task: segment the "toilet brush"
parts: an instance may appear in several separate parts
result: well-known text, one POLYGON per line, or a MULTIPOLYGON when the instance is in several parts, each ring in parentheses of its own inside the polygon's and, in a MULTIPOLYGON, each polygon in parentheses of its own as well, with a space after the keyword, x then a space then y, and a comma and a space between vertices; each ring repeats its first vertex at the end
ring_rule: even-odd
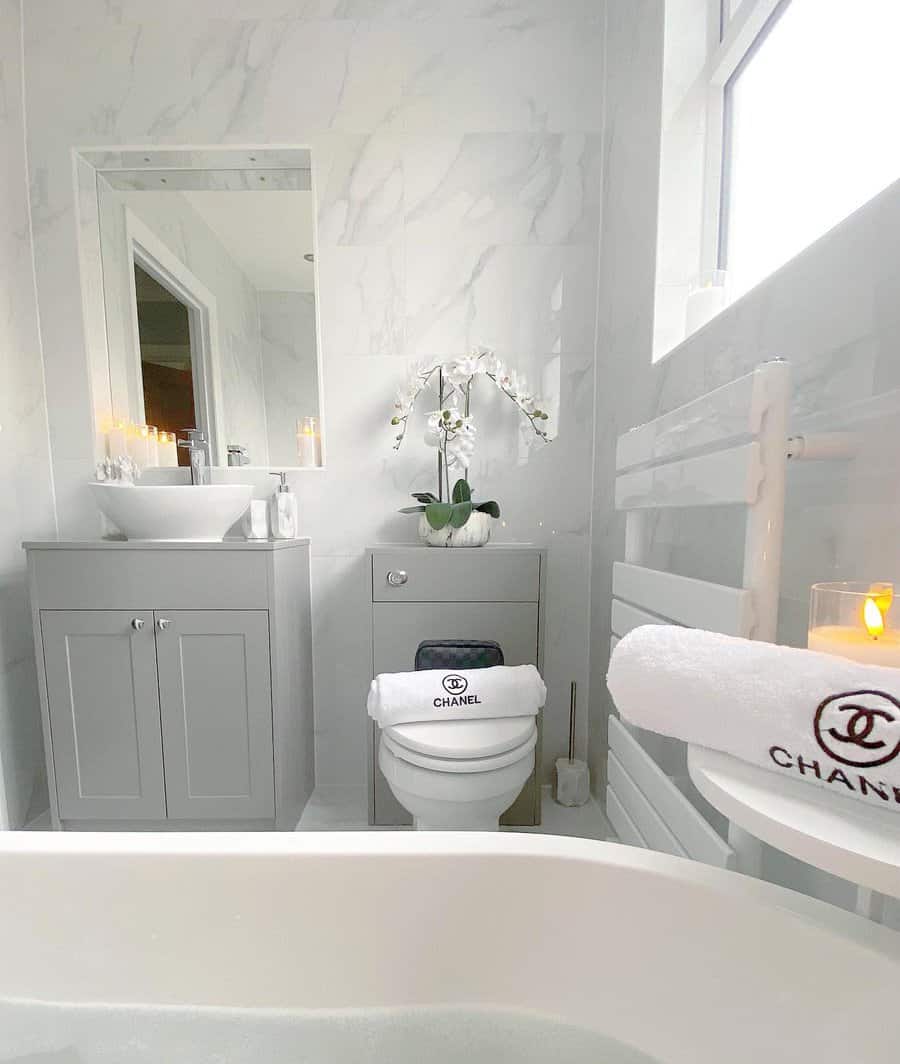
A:
POLYGON ((568 756, 556 759, 556 771, 553 796, 557 803, 569 807, 581 806, 587 802, 590 792, 590 774, 586 762, 575 758, 576 683, 572 681, 570 689, 570 706, 568 756))

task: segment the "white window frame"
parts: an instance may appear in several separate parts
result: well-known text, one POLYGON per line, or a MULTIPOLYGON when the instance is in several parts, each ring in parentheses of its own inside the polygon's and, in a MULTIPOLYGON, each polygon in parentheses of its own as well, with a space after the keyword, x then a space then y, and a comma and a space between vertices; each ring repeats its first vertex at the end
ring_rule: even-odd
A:
POLYGON ((136 263, 187 307, 188 312, 196 426, 181 426, 203 429, 208 442, 211 456, 223 458, 222 392, 219 368, 219 334, 216 298, 152 230, 126 206, 125 211, 126 253, 129 264, 128 274, 134 366, 134 376, 132 420, 138 424, 145 422, 142 366, 134 267, 136 263))
MULTIPOLYGON (((659 336, 655 320, 653 362, 664 358, 689 338, 673 316, 673 307, 681 307, 680 302, 667 302, 665 293, 673 284, 677 290, 689 287, 693 279, 727 268, 728 127, 726 121, 726 101, 730 83, 761 45, 791 0, 742 0, 730 16, 734 0, 699 0, 690 17, 706 20, 703 28, 694 23, 694 31, 705 30, 706 49, 688 88, 682 83, 682 95, 671 114, 672 122, 682 123, 693 115, 703 122, 704 137, 698 162, 702 168, 694 194, 694 222, 687 226, 694 235, 689 239, 676 221, 674 236, 660 235, 671 226, 671 200, 663 218, 663 200, 668 197, 661 182, 658 222, 657 269, 654 297, 654 314, 659 316, 659 336), (685 274, 673 278, 670 267, 663 278, 660 274, 663 251, 660 240, 675 239, 676 257, 680 252, 679 239, 686 239, 692 248, 685 247, 685 274)), ((661 134, 664 142, 668 128, 667 123, 661 134)), ((667 173, 661 172, 661 181, 667 180, 667 173)))
POLYGON ((708 69, 706 163, 705 169, 702 250, 702 270, 727 269, 728 208, 731 123, 728 105, 728 88, 764 42, 778 20, 790 4, 790 0, 743 0, 735 14, 725 21, 727 0, 720 0, 722 21, 719 46, 710 58, 708 69))

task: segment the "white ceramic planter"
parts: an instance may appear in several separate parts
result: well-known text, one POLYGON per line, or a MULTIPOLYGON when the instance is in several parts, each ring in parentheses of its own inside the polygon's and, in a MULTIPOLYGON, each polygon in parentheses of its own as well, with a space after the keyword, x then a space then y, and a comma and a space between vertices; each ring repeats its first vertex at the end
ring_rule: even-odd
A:
POLYGON ((487 513, 475 511, 461 528, 455 529, 448 525, 439 530, 433 529, 424 514, 420 514, 418 530, 420 540, 430 546, 443 547, 482 547, 490 540, 493 517, 487 513))

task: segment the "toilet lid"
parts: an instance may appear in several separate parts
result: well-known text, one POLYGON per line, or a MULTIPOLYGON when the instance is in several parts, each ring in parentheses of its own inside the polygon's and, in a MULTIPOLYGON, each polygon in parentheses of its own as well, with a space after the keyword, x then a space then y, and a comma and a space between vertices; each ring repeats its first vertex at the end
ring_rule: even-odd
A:
POLYGON ((467 720, 448 720, 408 723, 388 727, 384 731, 394 745, 432 757, 451 759, 475 759, 495 756, 517 748, 526 743, 535 729, 535 719, 533 715, 524 716, 467 720))

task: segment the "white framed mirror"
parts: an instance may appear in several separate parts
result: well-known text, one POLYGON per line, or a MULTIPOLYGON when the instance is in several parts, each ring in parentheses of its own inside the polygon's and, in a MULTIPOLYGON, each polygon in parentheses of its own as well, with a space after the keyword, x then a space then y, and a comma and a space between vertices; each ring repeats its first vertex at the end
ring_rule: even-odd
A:
POLYGON ((92 187, 97 209, 86 212, 96 219, 98 283, 83 285, 102 299, 102 330, 94 329, 95 343, 105 338, 105 352, 92 353, 96 376, 106 367, 110 411, 97 433, 151 431, 160 465, 187 464, 187 453, 173 443, 187 429, 201 429, 209 443, 212 464, 284 469, 319 468, 324 464, 322 385, 315 266, 315 231, 310 154, 307 148, 222 150, 136 149, 80 153, 80 188, 92 187))

